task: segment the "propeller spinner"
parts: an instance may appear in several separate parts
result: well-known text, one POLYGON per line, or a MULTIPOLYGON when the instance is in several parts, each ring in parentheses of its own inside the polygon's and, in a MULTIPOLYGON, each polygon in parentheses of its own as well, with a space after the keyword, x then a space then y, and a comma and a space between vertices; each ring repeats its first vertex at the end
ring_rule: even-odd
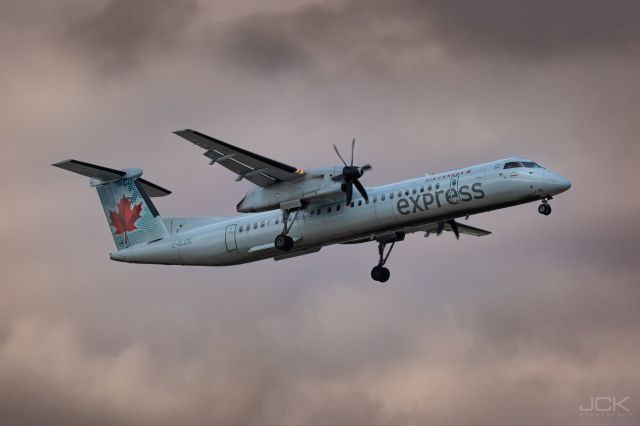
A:
POLYGON ((366 164, 360 167, 353 165, 354 159, 355 138, 353 138, 351 146, 351 160, 349 164, 344 160, 335 144, 333 146, 336 153, 344 165, 341 175, 337 175, 332 178, 335 181, 343 180, 344 182, 341 187, 346 194, 346 204, 350 204, 353 196, 353 186, 355 186, 358 191, 368 203, 368 195, 363 185, 360 183, 359 178, 362 177, 365 172, 372 169, 372 165, 366 164))

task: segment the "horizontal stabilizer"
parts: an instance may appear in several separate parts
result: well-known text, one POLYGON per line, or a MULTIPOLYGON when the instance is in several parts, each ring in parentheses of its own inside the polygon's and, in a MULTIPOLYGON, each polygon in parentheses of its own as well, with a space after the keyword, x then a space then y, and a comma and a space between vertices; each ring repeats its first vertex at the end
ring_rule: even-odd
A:
MULTIPOLYGON (((73 172, 99 181, 108 182, 123 178, 127 175, 127 171, 112 169, 107 167, 96 165, 73 159, 70 159, 52 164, 53 166, 73 172)), ((157 197, 169 195, 170 191, 142 178, 138 178, 137 181, 149 197, 157 197)))
POLYGON ((91 178, 103 181, 108 181, 120 178, 126 175, 126 172, 92 164, 72 159, 68 159, 51 165, 91 178))
POLYGON ((165 196, 170 194, 172 192, 151 182, 141 178, 140 177, 137 181, 143 188, 149 197, 158 197, 165 196))

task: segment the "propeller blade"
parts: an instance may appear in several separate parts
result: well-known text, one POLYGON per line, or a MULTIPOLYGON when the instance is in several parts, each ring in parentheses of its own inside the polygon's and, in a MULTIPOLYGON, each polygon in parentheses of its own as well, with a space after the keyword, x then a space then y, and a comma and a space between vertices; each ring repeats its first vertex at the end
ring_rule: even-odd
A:
POLYGON ((453 220, 449 220, 448 222, 452 229, 455 235, 456 239, 459 239, 459 229, 458 225, 456 221, 452 219, 453 220))
POLYGON ((342 157, 338 149, 334 143, 333 145, 334 149, 338 156, 345 166, 347 166, 347 164, 342 157))
POLYGON ((361 174, 363 174, 367 171, 372 169, 372 166, 369 164, 365 164, 360 168, 361 174))
POLYGON ((353 191, 353 185, 350 183, 347 184, 346 193, 346 203, 347 205, 351 203, 352 199, 353 191))
POLYGON ((351 164, 349 165, 353 166, 354 160, 354 152, 355 142, 355 138, 352 139, 351 154, 351 164))
POLYGON ((437 225, 437 229, 436 234, 439 236, 443 232, 444 228, 444 222, 439 222, 437 225))
POLYGON ((356 187, 358 191, 367 202, 368 202, 368 195, 365 189, 361 183, 357 179, 353 181, 353 183, 356 187))

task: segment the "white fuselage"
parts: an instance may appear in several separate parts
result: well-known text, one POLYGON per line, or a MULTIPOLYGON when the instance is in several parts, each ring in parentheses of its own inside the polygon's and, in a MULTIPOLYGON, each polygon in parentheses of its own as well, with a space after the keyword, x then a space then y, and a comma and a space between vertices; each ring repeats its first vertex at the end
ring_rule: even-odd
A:
POLYGON ((450 219, 533 201, 562 192, 568 188, 566 179, 544 168, 503 169, 506 159, 433 175, 429 175, 381 186, 366 188, 369 195, 369 203, 359 197, 355 197, 351 205, 345 205, 344 199, 312 203, 300 209, 289 234, 295 241, 294 250, 285 254, 273 246, 274 238, 283 231, 281 210, 244 214, 231 217, 197 221, 180 219, 165 219, 170 235, 160 240, 135 246, 110 254, 113 260, 138 263, 220 266, 244 263, 269 258, 289 257, 318 251, 322 246, 357 240, 392 231, 408 233, 424 230, 424 226, 450 219))

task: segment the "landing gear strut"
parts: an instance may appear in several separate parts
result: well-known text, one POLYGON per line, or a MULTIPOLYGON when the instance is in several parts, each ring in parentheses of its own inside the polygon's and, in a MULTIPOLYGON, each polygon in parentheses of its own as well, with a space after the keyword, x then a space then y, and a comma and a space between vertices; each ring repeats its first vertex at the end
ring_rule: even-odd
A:
POLYGON ((550 215, 552 210, 551 207, 548 202, 551 198, 552 197, 547 196, 543 198, 542 197, 542 202, 543 203, 538 206, 538 212, 546 216, 550 215))
POLYGON ((373 280, 384 283, 390 279, 390 270, 384 266, 396 242, 404 239, 404 234, 399 232, 377 238, 379 257, 378 265, 374 266, 371 271, 371 276, 373 280), (391 244, 385 256, 385 248, 388 243, 392 243, 391 244))
POLYGON ((275 247, 283 251, 289 251, 293 248, 294 244, 293 238, 287 235, 291 229, 291 228, 297 217, 299 209, 295 210, 294 216, 290 223, 288 223, 290 213, 290 209, 283 209, 283 229, 282 233, 277 236, 274 241, 275 247))

